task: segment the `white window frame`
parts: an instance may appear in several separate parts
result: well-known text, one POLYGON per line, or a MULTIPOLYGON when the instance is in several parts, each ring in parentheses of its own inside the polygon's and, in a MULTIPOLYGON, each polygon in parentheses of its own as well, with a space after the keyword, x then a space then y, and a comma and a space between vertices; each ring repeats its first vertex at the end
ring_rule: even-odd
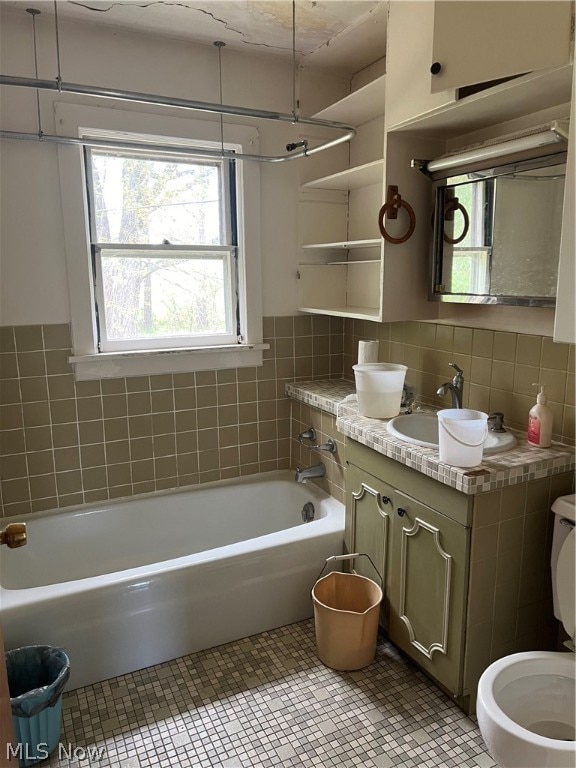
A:
MULTIPOLYGON (((201 346, 228 345, 238 343, 238 334, 236 326, 237 304, 237 265, 238 247, 232 244, 232 237, 236 238, 236 233, 231 231, 232 215, 230 208, 231 196, 230 192, 231 186, 229 160, 213 162, 219 163, 220 229, 225 242, 216 246, 192 244, 177 246, 166 244, 139 243, 135 244, 121 243, 117 241, 99 242, 97 234, 92 158, 92 148, 85 148, 85 166, 90 224, 91 248, 93 252, 95 278, 95 299, 98 309, 99 351, 135 351, 141 349, 157 349, 161 347, 177 349, 201 346), (182 337, 174 336, 128 339, 110 339, 108 335, 102 264, 102 256, 106 251, 111 256, 118 256, 122 253, 164 258, 193 259, 195 252, 206 258, 223 257, 227 279, 225 289, 225 309, 228 333, 182 337)), ((150 155, 125 152, 125 156, 151 160, 165 160, 167 156, 151 147, 150 155)), ((97 138, 116 138, 116 133, 98 131, 97 138)), ((141 143, 148 141, 150 137, 134 134, 133 141, 141 143)), ((179 142, 184 146, 197 147, 199 142, 179 142)), ((226 149, 239 150, 238 145, 226 145, 226 149)), ((213 149, 213 141, 208 148, 213 149)))
MULTIPOLYGON (((262 365, 262 317, 260 231, 260 176, 258 163, 237 161, 238 285, 242 339, 238 344, 116 352, 98 352, 98 341, 94 310, 94 285, 91 261, 89 219, 83 150, 80 146, 58 145, 58 156, 73 340, 73 354, 70 360, 74 367, 77 380, 262 365)), ((145 134, 171 144, 178 140, 220 147, 220 121, 191 119, 163 115, 62 103, 55 103, 56 132, 62 135, 93 136, 112 131, 122 138, 122 134, 145 134)), ((243 125, 224 123, 224 144, 244 153, 258 153, 258 131, 243 125)))

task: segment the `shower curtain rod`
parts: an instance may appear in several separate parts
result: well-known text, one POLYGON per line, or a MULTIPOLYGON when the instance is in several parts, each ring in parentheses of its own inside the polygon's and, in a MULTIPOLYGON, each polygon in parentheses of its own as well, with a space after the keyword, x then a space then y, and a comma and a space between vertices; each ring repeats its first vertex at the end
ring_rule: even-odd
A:
MULTIPOLYGON (((240 159, 274 163, 283 162, 318 153, 351 140, 356 134, 356 128, 343 123, 311 117, 307 118, 290 114, 170 97, 106 88, 48 80, 7 75, 0 75, 0 85, 6 85, 52 91, 59 93, 88 96, 160 106, 202 111, 215 114, 236 116, 316 126, 345 131, 344 135, 310 148, 305 146, 297 152, 285 155, 257 155, 237 153, 230 150, 218 151, 190 149, 173 145, 153 145, 167 152, 182 155, 191 154, 216 159, 228 156, 240 159)), ((152 145, 102 139, 94 139, 63 136, 0 130, 0 138, 23 140, 36 140, 56 143, 115 148, 150 149, 152 145)))

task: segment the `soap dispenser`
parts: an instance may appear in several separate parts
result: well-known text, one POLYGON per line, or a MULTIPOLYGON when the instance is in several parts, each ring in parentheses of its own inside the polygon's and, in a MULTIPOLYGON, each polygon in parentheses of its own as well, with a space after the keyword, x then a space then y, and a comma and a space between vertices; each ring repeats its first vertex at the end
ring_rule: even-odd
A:
POLYGON ((530 445, 542 448, 550 447, 551 443, 553 414, 551 409, 547 405, 547 397, 544 391, 544 386, 536 384, 532 386, 540 387, 540 391, 537 396, 537 402, 531 409, 529 413, 527 438, 530 445))

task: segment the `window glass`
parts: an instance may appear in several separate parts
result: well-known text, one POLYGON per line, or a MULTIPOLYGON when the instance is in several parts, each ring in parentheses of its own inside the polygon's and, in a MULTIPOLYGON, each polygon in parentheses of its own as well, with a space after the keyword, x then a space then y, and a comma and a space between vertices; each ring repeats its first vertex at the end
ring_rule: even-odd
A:
POLYGON ((193 258, 182 258, 182 254, 173 253, 169 256, 133 252, 106 250, 101 250, 101 279, 105 310, 106 338, 111 341, 126 339, 224 334, 233 332, 228 311, 230 288, 228 254, 195 254, 193 258))
POLYGON ((102 243, 151 244, 167 242, 175 244, 223 244, 227 241, 224 229, 220 163, 213 162, 169 160, 92 150, 91 172, 94 201, 94 218, 96 241, 102 243))
POLYGON ((194 158, 168 158, 152 151, 132 154, 122 151, 86 150, 87 181, 90 204, 92 248, 99 350, 106 351, 234 343, 240 334, 238 326, 236 253, 232 214, 235 205, 232 160, 206 161, 194 158))

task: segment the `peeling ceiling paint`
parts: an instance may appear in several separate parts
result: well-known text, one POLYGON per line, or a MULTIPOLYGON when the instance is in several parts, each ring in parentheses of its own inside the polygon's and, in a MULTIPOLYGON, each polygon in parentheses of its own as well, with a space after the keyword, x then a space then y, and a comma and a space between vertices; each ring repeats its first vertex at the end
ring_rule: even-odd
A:
MULTIPOLYGON (((281 55, 290 55, 292 50, 292 0, 129 0, 58 0, 58 18, 134 30, 209 44, 221 39, 231 48, 256 51, 261 49, 281 55)), ((296 0, 296 48, 302 63, 356 71, 385 55, 387 1, 379 0, 296 0)), ((49 0, 30 1, 32 5, 48 15, 54 15, 53 1, 49 0)), ((24 11, 29 5, 18 0, 4 0, 1 6, 16 7, 24 11)))

